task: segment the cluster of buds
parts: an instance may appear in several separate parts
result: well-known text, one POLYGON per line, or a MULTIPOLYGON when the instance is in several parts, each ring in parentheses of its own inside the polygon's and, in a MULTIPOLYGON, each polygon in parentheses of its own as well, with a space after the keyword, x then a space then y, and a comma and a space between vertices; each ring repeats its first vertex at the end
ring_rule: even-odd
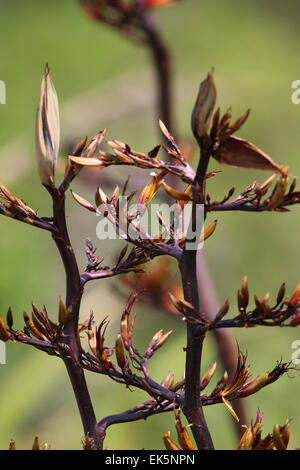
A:
POLYGON ((256 326, 260 325, 265 326, 275 326, 277 325, 291 327, 297 326, 300 322, 300 284, 298 284, 291 298, 285 297, 285 283, 283 283, 278 292, 276 299, 275 305, 271 306, 269 304, 270 295, 268 292, 261 300, 254 294, 255 308, 248 311, 249 299, 249 293, 247 277, 244 277, 241 288, 237 293, 237 300, 239 315, 231 319, 223 319, 227 314, 229 310, 229 304, 227 300, 218 313, 214 321, 210 324, 209 328, 212 329, 222 327, 239 327, 243 326, 248 327, 256 326))
POLYGON ((87 158, 86 157, 70 155, 69 159, 76 164, 88 167, 96 167, 103 168, 114 165, 127 165, 149 170, 162 170, 164 176, 168 173, 178 177, 190 184, 194 181, 195 171, 186 160, 177 145, 174 138, 163 123, 160 121, 160 127, 167 141, 167 145, 157 145, 146 154, 134 150, 127 144, 117 140, 106 142, 112 148, 113 153, 100 150, 94 155, 87 158), (172 161, 168 162, 158 159, 158 155, 162 147, 172 157, 172 161))
POLYGON ((128 1, 122 0, 81 0, 81 3, 86 13, 94 20, 103 22, 123 32, 127 36, 132 39, 139 42, 145 42, 147 36, 145 36, 145 13, 154 8, 159 7, 169 6, 179 0, 132 0, 128 1))
POLYGON ((192 130, 201 150, 209 149, 213 158, 222 164, 238 167, 258 169, 276 172, 283 174, 286 172, 286 168, 282 168, 276 163, 265 153, 247 140, 235 137, 232 135, 241 128, 249 116, 250 110, 248 110, 233 122, 231 122, 232 114, 230 107, 221 118, 220 107, 214 112, 217 97, 217 93, 212 71, 208 73, 207 77, 201 84, 192 115, 192 130))
POLYGON ((191 440, 187 430, 189 426, 183 426, 181 418, 181 410, 180 408, 174 411, 175 415, 175 425, 177 433, 178 440, 180 447, 178 447, 176 443, 173 442, 170 436, 170 432, 163 432, 164 436, 163 438, 165 446, 167 450, 196 450, 191 440))
MULTIPOLYGON (((32 345, 38 349, 45 351, 48 355, 62 356, 62 355, 70 357, 77 362, 70 348, 65 344, 64 339, 65 335, 64 330, 66 324, 72 311, 72 304, 67 308, 62 297, 59 298, 58 319, 58 323, 54 322, 49 316, 45 305, 42 311, 32 302, 31 318, 25 311, 23 315, 25 325, 22 331, 13 329, 13 317, 11 309, 9 307, 6 317, 6 323, 0 315, 0 339, 3 341, 10 341, 32 345)), ((87 329, 87 325, 81 324, 78 328, 78 335, 83 329, 87 329)))
MULTIPOLYGON (((249 396, 258 392, 263 388, 275 382, 290 369, 290 364, 278 362, 274 369, 270 372, 266 372, 262 377, 255 377, 250 380, 250 367, 246 365, 247 356, 238 349, 238 358, 236 371, 230 382, 228 380, 228 375, 226 371, 210 394, 205 393, 201 394, 203 406, 206 406, 218 403, 223 403, 227 409, 238 422, 239 418, 233 409, 230 402, 238 398, 244 398, 249 396)), ((201 389, 204 390, 209 384, 216 370, 216 363, 214 363, 203 376, 201 379, 201 389)))
MULTIPOLYGON (((237 450, 287 450, 290 438, 290 420, 286 420, 285 424, 282 426, 275 424, 272 433, 262 437, 262 413, 258 409, 256 420, 249 427, 245 426, 246 429, 238 445, 237 450)), ((176 423, 176 428, 179 446, 171 439, 170 432, 164 432, 164 443, 167 450, 196 450, 188 434, 188 426, 183 426, 180 416, 180 409, 175 412, 176 423)))
POLYGON ((255 181, 250 185, 240 194, 236 198, 230 199, 234 193, 235 188, 232 188, 222 201, 212 201, 208 193, 206 199, 207 204, 206 208, 208 212, 213 211, 225 211, 232 210, 261 212, 262 211, 270 211, 285 212, 289 211, 288 207, 300 202, 300 190, 295 191, 296 181, 295 177, 288 188, 289 180, 289 176, 285 173, 276 179, 276 174, 274 174, 263 183, 261 184, 255 181), (275 183, 273 189, 267 194, 273 183, 275 183))
POLYGON ((290 419, 286 420, 285 424, 282 426, 275 424, 273 429, 273 433, 266 436, 262 439, 262 413, 258 410, 256 419, 254 423, 250 426, 246 428, 244 435, 243 435, 237 448, 237 450, 287 450, 290 438, 290 419))
MULTIPOLYGON (((43 443, 41 447, 39 443, 38 437, 35 437, 31 450, 51 450, 51 446, 47 443, 43 443)), ((15 439, 11 439, 8 449, 9 450, 17 450, 15 441, 13 440, 15 439)))
POLYGON ((136 315, 130 319, 131 312, 138 295, 134 294, 129 297, 124 311, 121 317, 120 326, 120 333, 116 336, 115 348, 105 347, 104 336, 108 324, 107 319, 103 320, 98 328, 93 333, 92 328, 93 319, 92 314, 85 323, 85 328, 87 330, 89 345, 93 355, 88 354, 82 350, 81 358, 83 367, 89 370, 110 376, 114 380, 127 386, 134 386, 147 392, 155 400, 145 405, 146 409, 152 408, 157 405, 157 397, 163 397, 166 401, 162 407, 173 406, 181 398, 175 393, 182 385, 182 383, 174 385, 174 381, 170 374, 165 377, 160 384, 156 382, 150 377, 148 369, 148 362, 158 349, 162 347, 172 333, 172 330, 165 333, 161 330, 156 333, 149 343, 144 354, 140 353, 133 344, 133 333, 136 315), (114 353, 116 358, 116 364, 111 360, 114 353))
POLYGON ((37 213, 30 207, 21 199, 16 196, 9 190, 5 186, 1 184, 0 187, 0 214, 4 215, 11 218, 21 221, 30 225, 32 225, 48 230, 53 231, 54 229, 50 222, 51 220, 38 217, 37 213))

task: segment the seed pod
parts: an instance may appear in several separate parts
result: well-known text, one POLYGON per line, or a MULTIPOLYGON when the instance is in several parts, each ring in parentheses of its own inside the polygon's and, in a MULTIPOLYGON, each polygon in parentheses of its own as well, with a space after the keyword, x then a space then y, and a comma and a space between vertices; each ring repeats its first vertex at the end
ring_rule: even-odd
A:
POLYGON ((276 178, 276 174, 274 174, 266 180, 263 184, 259 186, 259 188, 263 195, 264 194, 265 194, 270 187, 272 185, 276 178))
POLYGON ((287 447, 284 442, 281 435, 281 430, 279 425, 277 424, 275 424, 273 430, 273 437, 276 449, 279 450, 286 450, 286 446, 287 447))
POLYGON ((238 290, 237 295, 238 307, 239 311, 244 312, 245 308, 245 300, 243 296, 243 295, 240 290, 238 290))
POLYGON ((192 130, 197 141, 206 134, 209 128, 212 115, 216 102, 216 89, 213 77, 213 71, 210 71, 208 74, 206 79, 200 84, 200 88, 192 114, 192 121, 191 119, 192 130))
POLYGON ((65 325, 67 322, 69 314, 69 312, 66 307, 66 305, 62 297, 60 295, 59 300, 59 307, 58 316, 58 320, 61 325, 65 325))
POLYGON ((168 389, 169 389, 173 386, 174 382, 174 375, 169 371, 166 375, 161 382, 161 385, 168 389))
POLYGON ((178 438, 179 443, 183 450, 195 450, 195 449, 187 431, 186 427, 182 425, 179 412, 176 416, 176 427, 178 438))
POLYGON ((241 292, 244 300, 244 307, 245 309, 248 305, 249 301, 249 292, 247 280, 247 276, 246 275, 243 279, 241 288, 241 292))
POLYGON ((11 438, 8 450, 16 450, 16 444, 13 438, 12 440, 11 438))
POLYGON ((170 433, 164 432, 164 443, 167 450, 180 450, 178 446, 172 441, 170 437, 170 433))
POLYGON ((180 192, 169 186, 165 183, 163 181, 162 185, 163 184, 165 190, 169 196, 177 200, 186 202, 191 201, 191 198, 189 194, 185 192, 180 192))
POLYGON ((200 242, 205 241, 213 234, 216 228, 217 222, 217 220, 215 220, 206 228, 205 228, 203 233, 201 234, 200 238, 200 242))
POLYGON ((7 324, 10 329, 12 328, 13 324, 13 319, 11 307, 9 307, 6 317, 7 324))
POLYGON ((225 398, 222 393, 221 398, 222 396, 222 400, 225 406, 237 422, 239 422, 239 419, 237 415, 231 405, 229 401, 225 399, 225 398))
POLYGON ((107 197, 106 195, 100 187, 98 187, 95 196, 95 203, 97 207, 101 206, 102 204, 106 204, 107 202, 107 197))
POLYGON ((9 339, 9 335, 7 331, 6 325, 1 315, 0 317, 0 340, 5 341, 7 341, 9 339))
POLYGON ((205 389, 210 382, 216 370, 216 361, 214 361, 214 363, 212 365, 203 376, 200 381, 200 385, 202 390, 205 389))
POLYGON ((283 283, 280 288, 278 292, 277 299, 277 305, 279 305, 282 301, 284 299, 285 293, 285 283, 283 283))
POLYGON ((36 149, 38 164, 38 168, 41 181, 44 185, 50 186, 54 186, 54 175, 55 171, 60 139, 60 131, 59 112, 58 101, 56 91, 50 77, 48 64, 46 64, 41 86, 40 98, 36 116, 36 149))
POLYGON ((233 133, 240 129, 245 122, 247 120, 250 113, 250 108, 244 112, 239 118, 230 125, 230 133, 233 133))
POLYGON ((215 322, 221 321, 223 317, 228 313, 230 305, 229 302, 229 300, 227 299, 224 304, 219 311, 215 319, 215 322))
POLYGON ((290 303, 293 304, 294 304, 300 301, 300 283, 297 284, 299 285, 297 285, 293 295, 291 299, 290 298, 290 303))
POLYGON ((124 348, 121 336, 122 335, 118 334, 116 340, 115 348, 117 361, 118 364, 121 369, 125 369, 124 368, 126 364, 126 361, 124 348))
POLYGON ((38 437, 35 437, 32 448, 32 450, 39 450, 39 446, 38 437))
POLYGON ((87 209, 92 212, 96 212, 96 208, 88 201, 80 196, 78 194, 71 190, 71 193, 76 202, 82 206, 83 207, 87 209))
POLYGON ((253 442, 253 436, 252 431, 250 427, 247 427, 247 428, 241 439, 238 447, 237 450, 251 450, 253 442))

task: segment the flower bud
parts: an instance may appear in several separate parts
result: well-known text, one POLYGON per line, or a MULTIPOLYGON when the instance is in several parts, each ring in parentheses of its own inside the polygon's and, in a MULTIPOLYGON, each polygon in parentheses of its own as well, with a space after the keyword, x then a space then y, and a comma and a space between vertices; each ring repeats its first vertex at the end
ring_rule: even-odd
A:
POLYGON ((36 117, 36 149, 38 165, 38 169, 41 181, 45 185, 50 186, 54 186, 54 176, 59 146, 60 136, 59 112, 57 95, 53 84, 50 78, 48 64, 46 64, 44 75, 42 80, 40 96, 36 117))
POLYGON ((192 128, 195 138, 198 140, 205 135, 209 128, 212 115, 215 106, 216 100, 216 89, 213 77, 212 70, 208 74, 206 79, 200 84, 200 88, 196 102, 193 110, 192 117, 192 128))

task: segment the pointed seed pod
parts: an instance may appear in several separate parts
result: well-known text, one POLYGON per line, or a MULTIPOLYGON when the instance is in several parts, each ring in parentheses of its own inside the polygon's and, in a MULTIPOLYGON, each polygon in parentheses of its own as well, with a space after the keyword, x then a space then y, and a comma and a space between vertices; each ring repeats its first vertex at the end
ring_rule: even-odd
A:
POLYGON ((120 334, 118 334, 116 340, 115 349, 117 361, 118 364, 121 369, 124 369, 126 362, 125 353, 122 339, 120 334))
POLYGON ((9 335, 7 331, 6 325, 1 315, 0 317, 0 340, 5 341, 7 341, 9 339, 9 335))
POLYGON ((238 290, 237 295, 238 307, 239 311, 244 312, 245 308, 245 301, 243 295, 240 290, 238 290))
POLYGON ((12 440, 11 438, 8 450, 16 450, 16 444, 13 438, 12 440))
POLYGON ((12 311, 11 307, 9 307, 6 317, 7 324, 10 330, 13 326, 13 318, 12 311))
POLYGON ((285 283, 283 283, 280 288, 278 292, 277 299, 276 301, 277 303, 278 306, 283 300, 285 295, 285 283))
POLYGON ((216 89, 213 77, 213 71, 210 71, 208 74, 206 79, 200 84, 200 88, 192 114, 191 124, 193 133, 197 141, 206 134, 209 128, 212 115, 216 102, 216 89))
POLYGON ((275 424, 273 430, 273 437, 275 446, 277 450, 286 450, 286 446, 282 438, 281 433, 280 426, 277 424, 275 424))
POLYGON ((41 86, 40 98, 36 116, 36 149, 38 164, 38 168, 41 181, 44 185, 50 186, 54 186, 54 175, 55 171, 60 139, 60 131, 59 112, 58 101, 56 91, 50 77, 48 64, 46 64, 41 86))
POLYGON ((177 414, 176 421, 176 427, 178 438, 179 443, 183 450, 195 450, 194 446, 190 438, 186 428, 182 425, 179 414, 178 416, 177 414))
POLYGON ((228 313, 230 305, 229 302, 229 300, 227 299, 224 304, 219 311, 215 319, 215 322, 217 322, 223 319, 224 316, 228 313))
POLYGON ((187 202, 192 200, 189 194, 185 192, 181 192, 176 190, 169 186, 164 182, 162 183, 166 192, 170 197, 175 199, 181 201, 187 202))
POLYGON ((58 320, 61 325, 65 325, 67 323, 69 314, 68 310, 66 307, 66 305, 64 300, 60 295, 59 300, 59 307, 58 316, 58 320))
POLYGON ((249 302, 249 292, 247 280, 247 276, 246 275, 243 279, 241 288, 241 292, 244 300, 244 308, 246 308, 248 306, 249 302))
POLYGON ((205 228, 203 233, 201 234, 200 238, 200 242, 205 241, 213 234, 216 228, 217 224, 217 220, 215 220, 206 228, 205 228))
POLYGON ((170 432, 164 432, 164 438, 163 438, 166 449, 169 450, 175 451, 176 450, 180 450, 180 448, 171 440, 170 436, 170 432))
POLYGON ((216 368, 217 364, 215 360, 214 363, 212 365, 203 376, 200 381, 200 385, 202 390, 205 389, 210 382, 216 370, 216 368))
POLYGON ((95 203, 97 207, 101 206, 102 204, 106 204, 107 202, 107 197, 106 195, 100 187, 98 187, 95 196, 95 203))
POLYGON ((32 450, 38 450, 40 449, 38 439, 38 437, 35 437, 32 448, 32 450))
POLYGON ((96 208, 90 202, 83 198, 79 195, 73 191, 71 189, 71 193, 76 202, 86 209, 92 212, 96 212, 96 208))

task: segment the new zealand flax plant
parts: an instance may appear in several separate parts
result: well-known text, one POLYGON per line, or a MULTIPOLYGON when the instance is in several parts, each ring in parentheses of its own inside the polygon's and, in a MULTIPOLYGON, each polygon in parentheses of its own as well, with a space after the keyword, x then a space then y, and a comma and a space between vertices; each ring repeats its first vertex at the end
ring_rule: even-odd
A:
MULTIPOLYGON (((36 151, 40 180, 52 201, 52 213, 44 218, 4 186, 0 186, 0 214, 50 232, 58 251, 66 274, 66 297, 60 297, 56 322, 48 313, 47 308, 32 304, 30 315, 24 313, 24 329, 14 329, 13 314, 9 308, 5 319, 0 317, 0 340, 28 344, 64 362, 75 396, 83 427, 83 448, 99 450, 103 449, 108 426, 146 419, 158 414, 170 412, 175 415, 178 444, 174 442, 172 432, 161 432, 167 450, 209 450, 215 448, 202 410, 205 406, 222 404, 236 421, 246 424, 234 404, 270 385, 290 370, 294 365, 277 361, 273 369, 262 376, 251 378, 247 357, 238 347, 234 374, 225 372, 212 391, 209 384, 216 371, 216 361, 206 372, 201 373, 203 343, 209 331, 216 332, 237 328, 251 328, 260 326, 296 327, 300 322, 300 284, 287 296, 284 283, 280 288, 276 299, 254 297, 255 303, 251 305, 246 275, 237 293, 237 306, 230 307, 228 300, 210 316, 201 302, 201 276, 197 264, 198 251, 203 243, 213 243, 217 226, 214 212, 232 211, 243 212, 285 212, 300 201, 300 191, 296 189, 296 179, 289 174, 287 166, 282 166, 246 139, 235 136, 249 116, 249 110, 233 121, 231 107, 223 114, 217 105, 217 93, 212 70, 201 83, 191 118, 192 133, 200 154, 195 169, 171 129, 170 100, 159 86, 163 100, 158 100, 165 110, 159 123, 163 142, 155 145, 146 153, 135 151, 129 144, 116 140, 106 140, 106 130, 99 131, 90 141, 86 136, 65 159, 65 173, 61 181, 57 183, 56 168, 60 137, 58 99, 46 64, 36 118, 36 151), (181 381, 175 382, 173 373, 167 371, 161 383, 152 377, 149 368, 151 359, 167 341, 172 332, 159 330, 142 350, 137 348, 134 333, 135 316, 133 312, 136 300, 143 297, 148 285, 148 301, 165 305, 166 309, 176 313, 186 329, 185 370, 181 381), (65 215, 65 201, 68 194, 85 210, 106 220, 125 243, 113 266, 105 266, 88 237, 86 244, 86 267, 80 270, 70 239, 65 215), (109 322, 106 316, 97 326, 92 311, 83 322, 80 318, 80 306, 86 283, 123 275, 133 289, 120 316, 120 331, 113 345, 106 345, 105 334, 109 322), (122 412, 101 417, 96 416, 85 377, 85 370, 103 375, 119 384, 120 388, 141 389, 148 395, 148 400, 122 412), (222 164, 250 169, 254 168, 272 173, 263 183, 255 181, 236 196, 233 188, 219 201, 209 191, 209 178, 222 178, 218 170, 207 171, 212 158, 222 164), (109 196, 100 187, 95 188, 94 201, 90 202, 71 190, 72 183, 84 167, 102 169, 118 165, 125 181, 121 189, 117 184, 109 196), (165 260, 174 259, 181 279, 182 293, 171 284, 168 298, 146 269, 155 257, 159 274, 169 269, 165 260), (140 217, 160 195, 176 210, 169 221, 160 213, 156 214, 160 231, 152 235, 145 229, 140 217), (150 179, 142 189, 129 188, 127 172, 143 169, 150 179), (184 231, 177 231, 175 212, 179 218, 187 208, 191 207, 189 222, 184 231), (88 339, 88 351, 84 345, 84 336, 88 339), (138 205, 129 206, 136 196, 138 205)), ((149 20, 149 9, 172 1, 145 0, 130 2, 100 0, 83 2, 88 13, 131 34, 142 31, 154 39, 142 21, 149 20)), ((255 421, 242 429, 238 450, 286 450, 289 442, 289 419, 281 426, 276 424, 272 432, 262 438, 262 413, 258 411, 255 421)), ((32 445, 35 450, 40 448, 37 437, 32 445)), ((9 447, 13 451, 17 447, 12 440, 9 447)), ((43 444, 42 449, 50 449, 49 444, 43 444)))

